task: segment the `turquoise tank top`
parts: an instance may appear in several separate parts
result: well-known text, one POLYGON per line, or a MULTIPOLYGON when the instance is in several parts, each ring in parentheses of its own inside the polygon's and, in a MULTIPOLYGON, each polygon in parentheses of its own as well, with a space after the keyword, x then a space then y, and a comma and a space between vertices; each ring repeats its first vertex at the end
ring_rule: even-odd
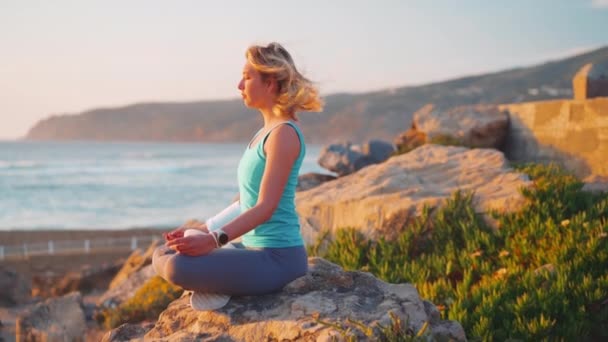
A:
POLYGON ((300 153, 293 166, 277 208, 270 219, 242 236, 242 243, 248 247, 264 247, 277 248, 299 246, 303 245, 299 221, 295 208, 295 192, 300 168, 306 152, 303 135, 297 126, 292 121, 285 121, 273 126, 256 144, 250 148, 251 143, 260 133, 262 129, 257 132, 247 146, 238 166, 238 178, 241 213, 256 205, 258 199, 261 182, 266 163, 266 158, 263 147, 271 131, 281 124, 288 124, 294 128, 300 140, 300 153))

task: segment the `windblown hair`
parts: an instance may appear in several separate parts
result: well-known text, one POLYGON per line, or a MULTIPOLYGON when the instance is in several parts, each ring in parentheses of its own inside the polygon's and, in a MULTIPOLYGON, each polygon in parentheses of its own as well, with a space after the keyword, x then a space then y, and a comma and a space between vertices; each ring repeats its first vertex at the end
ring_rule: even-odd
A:
POLYGON ((323 108, 323 102, 320 98, 318 89, 311 81, 306 78, 297 70, 292 58, 285 48, 279 44, 273 42, 264 47, 255 45, 248 48, 246 54, 246 58, 253 68, 261 74, 263 81, 273 77, 277 83, 277 94, 276 103, 273 109, 273 113, 278 116, 286 115, 296 120, 296 112, 305 111, 320 112, 323 108))

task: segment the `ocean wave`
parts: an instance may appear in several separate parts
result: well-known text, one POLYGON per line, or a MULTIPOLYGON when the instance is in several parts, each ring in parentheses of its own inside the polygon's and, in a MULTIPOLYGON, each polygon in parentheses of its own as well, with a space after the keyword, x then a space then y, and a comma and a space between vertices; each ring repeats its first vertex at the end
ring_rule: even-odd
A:
POLYGON ((236 160, 186 160, 182 161, 176 160, 170 162, 154 160, 148 161, 88 162, 77 162, 71 161, 68 163, 45 163, 25 161, 7 162, 0 161, 0 175, 24 175, 24 171, 29 175, 54 176, 73 176, 106 175, 110 174, 114 175, 161 174, 175 174, 204 173, 216 171, 222 171, 228 168, 232 168, 236 170, 238 163, 236 160))
POLYGON ((42 163, 38 161, 30 160, 0 160, 0 169, 26 169, 41 168, 45 167, 46 164, 42 163))

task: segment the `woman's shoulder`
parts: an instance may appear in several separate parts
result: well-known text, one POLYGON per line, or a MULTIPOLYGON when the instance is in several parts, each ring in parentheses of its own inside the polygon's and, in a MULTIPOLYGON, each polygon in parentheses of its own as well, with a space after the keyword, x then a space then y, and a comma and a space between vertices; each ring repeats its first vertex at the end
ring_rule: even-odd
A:
POLYGON ((300 132, 298 127, 289 123, 285 123, 287 124, 282 124, 277 127, 270 132, 268 136, 268 141, 272 142, 275 141, 288 144, 291 142, 295 144, 299 145, 300 141, 300 132))
POLYGON ((297 156, 304 144, 303 138, 297 126, 291 122, 279 125, 268 134, 267 139, 264 145, 264 149, 266 150, 270 149, 278 151, 283 155, 292 153, 297 156))

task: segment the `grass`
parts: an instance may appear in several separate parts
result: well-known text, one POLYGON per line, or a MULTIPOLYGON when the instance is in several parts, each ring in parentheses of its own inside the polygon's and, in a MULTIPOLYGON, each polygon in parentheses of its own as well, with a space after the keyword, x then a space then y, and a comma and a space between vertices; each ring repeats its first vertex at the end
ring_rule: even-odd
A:
POLYGON ((486 341, 514 339, 529 340, 600 340, 608 338, 608 194, 594 194, 582 191, 582 183, 556 166, 525 165, 516 167, 535 181, 534 187, 522 191, 529 204, 521 211, 509 214, 493 213, 501 228, 497 231, 491 230, 475 212, 471 203, 473 195, 459 192, 455 193, 445 206, 438 209, 425 208, 424 213, 410 224, 392 241, 368 241, 353 228, 340 229, 332 239, 327 235, 315 245, 308 248, 311 254, 321 256, 348 269, 369 271, 383 280, 395 283, 408 282, 415 285, 423 298, 430 300, 437 305, 444 319, 456 320, 462 324, 469 339, 486 341))

